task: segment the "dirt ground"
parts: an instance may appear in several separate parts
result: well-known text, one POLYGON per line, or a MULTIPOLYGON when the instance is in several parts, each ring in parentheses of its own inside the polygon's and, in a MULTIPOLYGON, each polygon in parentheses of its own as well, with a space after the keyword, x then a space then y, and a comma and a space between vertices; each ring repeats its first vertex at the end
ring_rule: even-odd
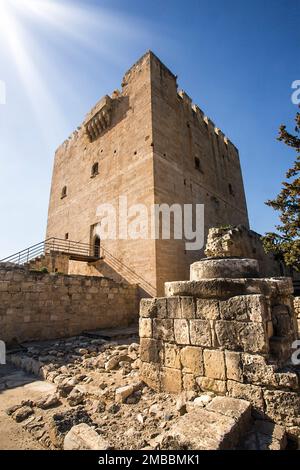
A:
POLYGON ((0 365, 0 382, 9 382, 12 388, 0 391, 0 450, 45 450, 34 437, 27 432, 17 423, 6 414, 5 410, 17 402, 28 399, 29 396, 34 399, 38 399, 46 393, 51 392, 55 387, 51 384, 37 380, 32 376, 11 366, 0 365), (14 383, 17 386, 13 387, 14 383))

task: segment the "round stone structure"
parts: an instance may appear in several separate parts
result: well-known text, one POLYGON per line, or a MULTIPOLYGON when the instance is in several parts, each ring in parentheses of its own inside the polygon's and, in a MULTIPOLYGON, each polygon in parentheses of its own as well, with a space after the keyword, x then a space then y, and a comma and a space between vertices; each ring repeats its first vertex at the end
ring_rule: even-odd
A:
POLYGON ((196 281, 204 279, 221 278, 229 278, 233 279, 244 278, 259 278, 259 265, 257 260, 246 258, 206 258, 192 264, 190 268, 190 281, 196 281))

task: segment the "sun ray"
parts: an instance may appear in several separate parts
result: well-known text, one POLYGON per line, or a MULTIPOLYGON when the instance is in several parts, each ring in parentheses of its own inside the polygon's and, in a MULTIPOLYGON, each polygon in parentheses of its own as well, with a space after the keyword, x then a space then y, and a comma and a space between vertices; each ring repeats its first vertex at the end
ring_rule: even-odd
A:
POLYGON ((10 50, 12 56, 18 73, 23 85, 31 106, 35 114, 37 121, 40 125, 40 128, 44 135, 44 139, 48 142, 50 137, 54 137, 50 134, 55 131, 55 126, 67 126, 63 113, 56 104, 32 58, 25 48, 26 40, 26 36, 21 26, 16 18, 7 7, 0 9, 1 15, 1 34, 10 50), (43 115, 45 108, 53 123, 52 129, 45 129, 42 124, 44 119, 43 115))
MULTIPOLYGON (((51 64, 44 53, 44 48, 48 49, 54 46, 53 50, 62 58, 64 53, 83 64, 90 62, 97 63, 101 60, 114 66, 123 67, 127 57, 119 52, 120 47, 124 50, 124 43, 145 39, 147 35, 147 30, 142 23, 136 24, 136 20, 123 14, 113 13, 98 6, 91 6, 88 2, 74 3, 68 1, 46 0, 0 0, 0 48, 9 50, 9 64, 15 66, 39 125, 47 140, 56 142, 55 136, 62 134, 56 130, 64 129, 65 134, 69 126, 65 118, 65 111, 51 91, 50 77, 55 76, 59 79, 62 74, 62 68, 56 73, 59 61, 52 60, 51 64), (44 113, 46 109, 47 119, 45 124, 44 113), (50 130, 48 125, 49 121, 53 123, 50 130)), ((70 86, 67 91, 70 100, 73 92, 70 86)))

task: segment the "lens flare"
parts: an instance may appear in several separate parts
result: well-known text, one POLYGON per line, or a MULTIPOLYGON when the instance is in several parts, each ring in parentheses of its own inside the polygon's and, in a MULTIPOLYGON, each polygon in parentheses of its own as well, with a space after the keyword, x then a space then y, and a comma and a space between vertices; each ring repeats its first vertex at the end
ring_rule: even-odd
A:
POLYGON ((110 62, 114 65, 122 66, 122 54, 117 53, 115 48, 123 40, 130 41, 145 38, 147 34, 144 28, 135 26, 131 18, 108 11, 97 6, 92 7, 88 2, 80 2, 75 4, 67 0, 0 0, 0 51, 9 56, 9 66, 16 69, 21 83, 26 92, 31 106, 41 129, 45 134, 45 139, 50 140, 56 133, 55 129, 68 129, 62 106, 51 92, 50 78, 56 75, 61 80, 61 72, 56 74, 57 66, 56 60, 48 63, 42 45, 49 40, 51 45, 55 42, 57 62, 61 59, 61 49, 76 57, 81 53, 84 59, 90 56, 110 62), (53 126, 43 129, 44 115, 44 110, 47 110, 47 123, 52 122, 53 126), (42 37, 41 45, 36 30, 42 37))

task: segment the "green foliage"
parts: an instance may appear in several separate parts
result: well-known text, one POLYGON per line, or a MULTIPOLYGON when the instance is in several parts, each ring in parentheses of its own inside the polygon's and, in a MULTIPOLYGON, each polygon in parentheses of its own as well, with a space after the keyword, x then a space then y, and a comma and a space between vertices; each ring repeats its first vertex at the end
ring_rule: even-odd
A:
POLYGON ((296 158, 292 167, 286 172, 286 180, 282 184, 282 190, 274 200, 269 200, 265 203, 280 213, 280 217, 281 224, 276 227, 278 233, 268 232, 263 238, 264 247, 267 252, 271 251, 281 259, 288 265, 300 272, 300 113, 297 112, 295 120, 296 121, 295 134, 288 132, 285 125, 280 126, 278 140, 283 142, 296 151, 296 158))
POLYGON ((49 273, 48 269, 46 267, 42 267, 40 270, 40 272, 45 273, 49 273))

